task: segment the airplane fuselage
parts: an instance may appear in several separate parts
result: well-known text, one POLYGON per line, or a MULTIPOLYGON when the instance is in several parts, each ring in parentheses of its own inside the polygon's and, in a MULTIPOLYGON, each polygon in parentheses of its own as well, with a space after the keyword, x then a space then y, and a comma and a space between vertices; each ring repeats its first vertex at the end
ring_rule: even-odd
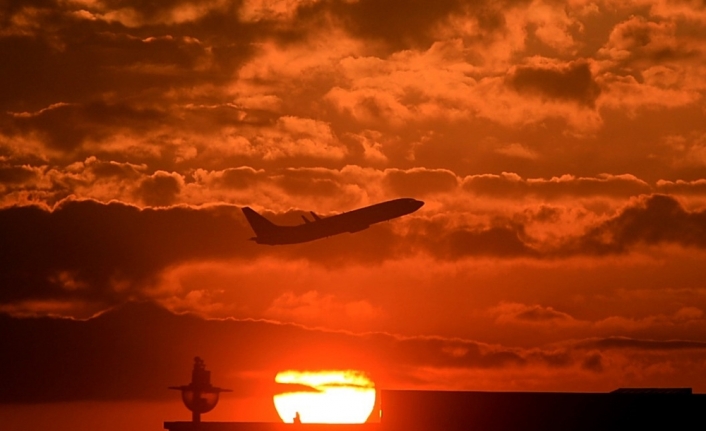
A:
POLYGON ((425 203, 411 198, 401 198, 376 204, 325 218, 320 218, 313 214, 315 221, 309 221, 305 218, 305 223, 294 226, 283 226, 275 225, 249 208, 242 208, 257 236, 250 238, 259 244, 277 245, 284 244, 293 244, 311 241, 347 232, 354 233, 365 229, 373 224, 399 217, 414 212, 425 203))

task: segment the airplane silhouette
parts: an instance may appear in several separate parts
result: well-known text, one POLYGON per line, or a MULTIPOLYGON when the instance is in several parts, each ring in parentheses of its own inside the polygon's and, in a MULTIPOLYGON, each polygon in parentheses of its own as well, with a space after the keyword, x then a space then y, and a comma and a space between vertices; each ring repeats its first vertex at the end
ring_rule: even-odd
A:
POLYGON ((347 232, 353 233, 366 229, 373 224, 399 217, 414 212, 424 205, 424 202, 409 198, 401 198, 372 205, 329 217, 323 218, 310 211, 314 221, 307 219, 303 214, 304 223, 296 226, 282 226, 276 225, 264 217, 248 207, 241 208, 256 236, 249 239, 259 244, 277 245, 302 243, 347 232))

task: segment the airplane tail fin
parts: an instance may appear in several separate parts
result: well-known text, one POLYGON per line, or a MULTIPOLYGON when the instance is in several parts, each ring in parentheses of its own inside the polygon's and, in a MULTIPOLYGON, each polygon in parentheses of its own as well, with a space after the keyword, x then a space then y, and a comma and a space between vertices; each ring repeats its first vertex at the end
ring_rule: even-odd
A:
POLYGON ((257 236, 265 237, 274 230, 277 226, 273 223, 264 217, 253 210, 249 207, 243 207, 242 210, 248 222, 254 231, 257 236))

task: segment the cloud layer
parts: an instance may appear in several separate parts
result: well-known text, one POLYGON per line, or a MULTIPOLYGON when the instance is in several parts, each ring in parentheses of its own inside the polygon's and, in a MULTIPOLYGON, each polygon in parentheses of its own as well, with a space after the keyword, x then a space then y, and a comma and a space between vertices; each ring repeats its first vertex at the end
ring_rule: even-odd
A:
MULTIPOLYGON (((369 372, 378 387, 425 389, 451 387, 457 389, 475 381, 480 390, 492 387, 506 389, 546 389, 551 386, 535 377, 540 375, 547 379, 572 373, 574 379, 604 390, 648 380, 654 375, 661 379, 685 380, 664 355, 672 352, 680 354, 679 366, 692 366, 706 355, 706 343, 694 341, 662 341, 621 337, 587 339, 541 348, 515 348, 456 338, 430 337, 405 337, 383 333, 356 334, 317 330, 265 321, 241 320, 206 320, 188 315, 177 316, 157 307, 143 303, 131 303, 86 321, 47 318, 13 319, 4 316, 0 321, 3 331, 2 345, 13 353, 1 359, 3 384, 0 394, 1 401, 13 403, 88 400, 160 399, 173 398, 164 387, 183 381, 185 366, 195 351, 208 360, 209 368, 221 371, 212 377, 219 386, 235 389, 234 396, 239 398, 262 394, 262 404, 271 404, 271 397, 278 389, 273 380, 277 372, 286 369, 360 369, 369 372), (32 363, 32 373, 26 373, 26 363, 32 363), (632 363, 635 356, 642 356, 642 361, 632 363)), ((556 389, 570 389, 566 382, 556 389)), ((694 382, 702 385, 703 376, 694 382)))

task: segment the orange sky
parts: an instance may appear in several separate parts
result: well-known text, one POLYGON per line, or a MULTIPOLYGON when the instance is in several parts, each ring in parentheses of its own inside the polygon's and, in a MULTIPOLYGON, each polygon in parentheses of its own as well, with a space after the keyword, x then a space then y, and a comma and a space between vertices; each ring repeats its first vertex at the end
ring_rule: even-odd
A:
MULTIPOLYGON (((17 352, 0 360, 0 411, 18 403, 48 402, 57 413, 64 402, 162 402, 176 397, 164 387, 186 383, 193 355, 203 356, 219 386, 239 388, 232 400, 268 399, 275 373, 289 368, 350 367, 368 372, 379 387, 429 389, 607 391, 622 386, 685 386, 706 393, 706 6, 700 1, 400 0, 175 0, 152 2, 125 0, 9 0, 0 5, 0 283, 0 350, 17 352), (246 240, 253 235, 239 208, 249 205, 277 223, 298 224, 303 210, 328 215, 401 196, 426 201, 421 211, 361 232, 294 246, 267 247, 246 240)), ((31 407, 12 410, 32 418, 31 407)))

